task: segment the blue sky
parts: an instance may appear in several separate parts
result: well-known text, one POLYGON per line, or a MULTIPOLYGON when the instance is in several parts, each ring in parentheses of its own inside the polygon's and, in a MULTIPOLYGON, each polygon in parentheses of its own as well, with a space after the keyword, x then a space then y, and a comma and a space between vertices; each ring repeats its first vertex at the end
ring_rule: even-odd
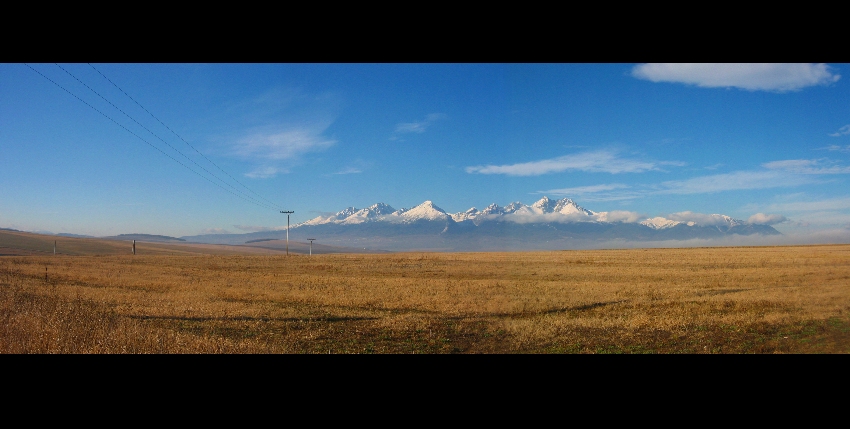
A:
POLYGON ((628 211, 638 216, 686 220, 713 213, 770 225, 787 235, 819 241, 850 241, 850 90, 847 64, 694 64, 556 63, 360 64, 0 63, 0 227, 40 232, 104 235, 142 233, 182 236, 216 232, 240 233, 285 227, 287 217, 279 211, 292 209, 291 224, 352 206, 360 209, 381 201, 398 209, 430 200, 449 213, 517 201, 530 204, 542 197, 571 199, 593 211, 628 211))

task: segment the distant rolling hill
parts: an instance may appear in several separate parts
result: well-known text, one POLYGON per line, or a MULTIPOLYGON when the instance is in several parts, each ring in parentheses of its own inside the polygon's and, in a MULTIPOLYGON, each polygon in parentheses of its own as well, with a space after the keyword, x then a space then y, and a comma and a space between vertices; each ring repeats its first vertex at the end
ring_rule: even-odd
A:
POLYGON ((56 255, 107 255, 132 253, 132 247, 122 242, 90 238, 82 238, 40 234, 18 231, 0 230, 0 255, 6 256, 17 255, 21 256, 28 255, 53 255, 55 250, 56 255))
POLYGON ((185 242, 186 240, 179 238, 167 236, 160 235, 144 234, 122 234, 115 236, 101 237, 102 239, 113 240, 132 240, 150 242, 185 242))
MULTIPOLYGON (((290 253, 308 254, 347 253, 388 253, 390 251, 371 248, 328 245, 315 242, 311 246, 309 242, 289 240, 288 247, 290 253)), ((260 239, 250 241, 245 244, 237 247, 252 247, 287 251, 287 241, 279 239, 260 239)))
MULTIPOLYGON (((282 256, 287 254, 287 246, 285 240, 277 240, 249 245, 236 245, 192 243, 170 237, 140 234, 127 234, 106 238, 87 238, 40 234, 6 229, 1 229, 0 234, 0 256, 31 256, 36 255, 51 256, 55 254, 61 256, 132 255, 132 238, 124 237, 165 237, 162 241, 142 240, 136 238, 136 255, 261 255, 282 256)), ((328 253, 364 253, 364 249, 314 244, 311 252, 315 254, 328 253)), ((288 252, 294 254, 308 254, 310 250, 310 243, 289 241, 288 252)))

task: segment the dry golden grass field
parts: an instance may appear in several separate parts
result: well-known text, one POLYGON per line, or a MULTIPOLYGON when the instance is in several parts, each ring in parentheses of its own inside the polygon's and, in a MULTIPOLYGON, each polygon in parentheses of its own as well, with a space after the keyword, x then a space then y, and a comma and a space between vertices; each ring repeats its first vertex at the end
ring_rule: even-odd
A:
POLYGON ((558 251, 495 253, 300 254, 229 254, 222 250, 169 252, 166 245, 142 244, 147 254, 128 255, 125 242, 120 253, 76 256, 48 254, 0 256, 0 354, 237 353, 550 354, 645 353, 668 354, 771 354, 775 353, 844 354, 850 352, 850 245, 558 251))

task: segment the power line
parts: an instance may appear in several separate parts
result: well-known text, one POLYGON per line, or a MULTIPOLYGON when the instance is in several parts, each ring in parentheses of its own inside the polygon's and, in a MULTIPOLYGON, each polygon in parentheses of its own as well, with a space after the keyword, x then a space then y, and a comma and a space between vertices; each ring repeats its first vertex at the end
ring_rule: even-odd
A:
POLYGON ((107 99, 71 73, 67 70, 58 64, 54 64, 58 67, 88 89, 138 125, 147 131, 152 135, 164 143, 169 147, 190 161, 211 176, 215 178, 235 191, 243 194, 248 197, 248 199, 254 200, 254 198, 249 196, 242 191, 236 188, 211 172, 180 151, 164 140, 155 133, 146 127, 107 99))
POLYGON ((114 86, 131 100, 139 106, 153 118, 169 131, 200 155, 210 163, 220 170, 234 181, 264 201, 274 205, 276 204, 266 199, 261 195, 255 192, 250 188, 246 186, 241 182, 237 180, 226 171, 215 163, 184 139, 167 125, 166 125, 155 116, 137 101, 123 90, 123 89, 93 66, 91 63, 86 63, 105 79, 114 86))
POLYGON ((193 146, 160 120, 121 88, 91 64, 87 63, 93 69, 141 108, 177 137, 205 159, 229 177, 246 189, 261 199, 274 205, 276 204, 264 198, 243 184, 220 167, 193 146))
POLYGON ((78 100, 94 110, 131 134, 184 167, 227 192, 242 199, 265 208, 275 209, 277 208, 271 206, 247 199, 241 195, 235 193, 223 187, 180 161, 149 142, 113 119, 90 104, 68 90, 61 85, 46 76, 28 64, 25 63, 25 65, 78 100))

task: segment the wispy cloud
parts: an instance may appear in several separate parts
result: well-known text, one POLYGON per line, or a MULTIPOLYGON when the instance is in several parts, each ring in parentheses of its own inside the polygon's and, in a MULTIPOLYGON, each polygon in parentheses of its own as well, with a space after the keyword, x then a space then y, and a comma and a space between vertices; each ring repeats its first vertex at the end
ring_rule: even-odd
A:
POLYGON ((362 173, 368 169, 372 166, 372 162, 368 161, 359 158, 350 161, 347 166, 340 169, 335 172, 331 173, 331 175, 341 175, 358 174, 362 173))
POLYGON ((236 154, 248 158, 270 160, 285 160, 294 158, 305 153, 323 150, 335 144, 336 141, 320 136, 323 130, 309 129, 289 129, 270 133, 256 133, 245 137, 236 142, 234 150, 236 154))
POLYGON ((266 166, 264 167, 259 167, 252 171, 244 174, 249 178, 260 179, 275 177, 279 173, 284 173, 288 172, 288 170, 275 167, 266 166))
POLYGON ((850 209, 850 197, 841 197, 828 199, 803 201, 785 202, 769 204, 764 207, 764 210, 784 212, 799 212, 822 211, 847 210, 850 209))
POLYGON ((849 124, 842 127, 836 132, 828 135, 831 135, 829 136, 837 137, 850 134, 850 124, 849 124))
POLYGON ((850 167, 836 165, 838 162, 825 159, 797 159, 795 160, 785 160, 769 162, 761 165, 764 167, 773 170, 783 170, 795 173, 804 174, 846 174, 850 173, 850 167))
POLYGON ((553 189, 542 191, 537 191, 533 194, 551 195, 557 197, 579 197, 584 201, 618 201, 638 198, 644 194, 639 191, 634 191, 632 187, 624 184, 615 183, 613 184, 606 184, 567 188, 553 189))
POLYGON ((602 172, 615 174, 620 173, 635 173, 653 170, 659 170, 658 166, 663 163, 645 161, 620 157, 615 151, 602 150, 568 155, 551 159, 505 165, 490 165, 466 167, 465 172, 472 174, 501 174, 513 176, 532 176, 569 171, 602 172))
POLYGON ((768 225, 772 225, 788 221, 788 220, 785 216, 777 214, 772 214, 756 213, 748 218, 747 222, 751 224, 768 225))
POLYGON ((442 113, 433 113, 426 116, 423 120, 403 123, 398 123, 395 128, 392 138, 397 138, 397 135, 411 133, 423 133, 435 122, 446 118, 446 115, 442 113))
POLYGON ((822 149, 831 151, 846 152, 850 152, 850 145, 843 146, 835 145, 831 145, 820 149, 822 149))
POLYGON ((577 187, 567 188, 553 189, 545 191, 537 191, 536 193, 542 194, 563 196, 561 195, 582 195, 586 194, 625 188, 629 188, 630 186, 623 184, 606 184, 577 187))
POLYGON ((765 171, 742 171, 691 178, 691 179, 663 182, 655 187, 655 193, 664 194, 688 194, 711 193, 734 190, 762 189, 780 187, 791 187, 818 182, 810 176, 780 171, 767 170, 765 171))
MULTIPOLYGON (((806 159, 774 161, 762 164, 763 170, 747 170, 693 177, 688 179, 666 181, 656 184, 635 184, 629 185, 618 183, 552 189, 533 192, 539 194, 570 197, 579 196, 585 201, 611 201, 635 199, 655 194, 704 194, 730 191, 793 187, 826 182, 825 178, 817 177, 840 174, 850 174, 850 167, 840 166, 836 162, 825 159, 808 160, 806 159)), ((488 171, 491 175, 498 171, 507 174, 508 170, 516 176, 520 172, 542 171, 533 169, 534 163, 506 166, 468 167, 467 172, 473 173, 480 169, 488 168, 495 171, 488 171)), ((585 171, 598 171, 592 163, 590 167, 585 167, 585 171)), ((618 169, 609 172, 622 172, 618 169)), ((652 165, 662 164, 658 162, 652 165)))
POLYGON ((825 64, 797 63, 713 63, 649 63, 635 66, 630 74, 634 77, 655 82, 667 82, 680 83, 710 88, 717 87, 725 88, 733 87, 751 91, 772 91, 776 92, 795 91, 806 87, 831 84, 839 80, 840 76, 830 67, 825 64))
POLYGON ((362 169, 355 167, 348 167, 334 173, 332 173, 336 175, 357 174, 362 173, 362 169))
POLYGON ((308 94, 298 90, 282 88, 272 88, 264 93, 231 106, 230 116, 239 118, 239 124, 232 124, 236 134, 227 138, 227 143, 229 155, 253 162, 255 166, 253 171, 244 175, 254 178, 266 178, 273 177, 277 174, 288 172, 287 168, 298 162, 308 154, 323 151, 337 144, 336 140, 325 135, 327 129, 335 120, 340 101, 335 95, 330 93, 308 94))

